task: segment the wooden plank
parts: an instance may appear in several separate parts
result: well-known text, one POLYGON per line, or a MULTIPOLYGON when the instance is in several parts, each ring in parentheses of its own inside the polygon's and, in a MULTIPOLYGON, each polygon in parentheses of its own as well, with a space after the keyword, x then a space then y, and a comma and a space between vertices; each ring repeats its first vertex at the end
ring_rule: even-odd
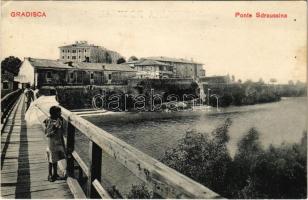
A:
POLYGON ((8 125, 2 129, 8 132, 2 132, 1 139, 1 143, 7 145, 1 173, 1 192, 2 198, 56 198, 60 199, 73 197, 67 185, 66 181, 57 181, 52 183, 47 180, 48 170, 48 163, 45 156, 46 142, 44 139, 44 135, 40 126, 26 127, 26 124, 24 120, 24 106, 23 101, 24 95, 22 95, 19 101, 14 107, 14 113, 12 112, 8 118, 8 125), (2 142, 7 139, 6 143, 2 142))
MULTIPOLYGON (((26 187, 28 186, 23 187, 19 187, 18 193, 23 193, 30 192, 30 193, 39 191, 43 191, 55 189, 60 189, 67 184, 65 182, 59 183, 55 183, 57 182, 52 183, 48 182, 50 184, 42 184, 34 186, 30 185, 30 188, 26 187)), ((1 192, 2 195, 10 195, 15 194, 16 190, 16 188, 14 187, 9 188, 11 189, 6 189, 1 192)))
POLYGON ((88 167, 78 154, 76 151, 72 151, 74 152, 72 154, 74 158, 77 162, 81 168, 83 172, 87 177, 89 176, 88 171, 89 171, 88 167))
POLYGON ((94 187, 99 194, 102 199, 111 199, 110 195, 108 193, 102 186, 97 179, 95 179, 92 184, 93 184, 94 187))
POLYGON ((67 183, 75 199, 85 199, 87 198, 79 184, 77 180, 71 177, 68 177, 67 179, 67 183))

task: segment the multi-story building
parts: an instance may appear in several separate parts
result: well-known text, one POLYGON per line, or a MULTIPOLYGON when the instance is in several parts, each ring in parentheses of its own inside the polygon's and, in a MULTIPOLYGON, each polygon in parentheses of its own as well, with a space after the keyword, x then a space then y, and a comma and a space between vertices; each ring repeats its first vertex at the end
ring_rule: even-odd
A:
POLYGON ((203 65, 202 63, 198 63, 191 60, 181 59, 172 58, 164 57, 160 56, 162 57, 147 57, 142 59, 148 60, 152 60, 156 61, 172 66, 173 70, 173 77, 176 78, 190 78, 197 79, 201 77, 205 77, 205 70, 203 69, 203 65))
POLYGON ((102 63, 116 63, 118 59, 122 57, 118 52, 112 51, 100 46, 96 46, 92 44, 88 44, 87 41, 77 41, 73 44, 67 45, 59 47, 60 53, 60 60, 66 61, 81 62, 102 63))
POLYGON ((146 78, 153 79, 168 78, 172 78, 173 76, 173 68, 171 65, 163 63, 158 61, 152 60, 143 60, 143 59, 136 62, 130 62, 129 64, 131 67, 133 63, 133 69, 137 70, 136 78, 146 78))

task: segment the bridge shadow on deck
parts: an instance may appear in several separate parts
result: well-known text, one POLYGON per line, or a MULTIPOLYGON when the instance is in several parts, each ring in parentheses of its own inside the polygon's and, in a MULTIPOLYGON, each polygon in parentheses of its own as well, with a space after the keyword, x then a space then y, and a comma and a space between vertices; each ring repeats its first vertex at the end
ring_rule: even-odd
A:
POLYGON ((15 198, 18 199, 22 198, 23 199, 29 199, 31 198, 30 185, 31 187, 30 172, 29 156, 28 149, 28 133, 25 120, 25 103, 22 103, 21 116, 21 124, 20 139, 20 143, 18 161, 17 181, 15 193, 15 198))

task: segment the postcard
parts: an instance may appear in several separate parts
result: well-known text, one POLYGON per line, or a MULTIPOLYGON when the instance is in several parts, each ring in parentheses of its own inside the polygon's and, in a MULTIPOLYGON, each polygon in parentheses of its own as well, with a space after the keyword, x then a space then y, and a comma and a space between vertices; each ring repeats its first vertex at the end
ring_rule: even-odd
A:
POLYGON ((244 199, 307 199, 307 1, 44 1, 1 1, 1 197, 11 199, 21 198, 58 199, 88 198, 147 199, 155 198, 180 199, 212 199, 221 198, 244 199))

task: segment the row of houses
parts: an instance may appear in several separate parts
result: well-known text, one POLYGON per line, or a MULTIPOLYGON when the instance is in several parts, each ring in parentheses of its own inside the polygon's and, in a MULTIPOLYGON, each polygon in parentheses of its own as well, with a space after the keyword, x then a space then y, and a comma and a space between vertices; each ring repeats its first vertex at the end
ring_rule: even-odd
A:
POLYGON ((110 64, 100 63, 73 62, 69 61, 68 62, 59 60, 42 59, 34 58, 25 58, 22 64, 18 76, 14 79, 22 84, 28 84, 28 83, 32 86, 39 87, 53 85, 51 86, 64 85, 95 85, 118 84, 125 84, 125 81, 131 78, 135 77, 136 71, 127 65, 110 64))
POLYGON ((205 76, 205 71, 202 63, 195 62, 191 60, 162 57, 148 57, 133 61, 117 64, 113 61, 121 56, 121 55, 116 52, 115 53, 102 47, 90 45, 85 41, 80 41, 73 44, 59 47, 60 55, 59 59, 55 60, 35 58, 25 58, 21 65, 19 73, 15 80, 23 84, 31 83, 30 85, 38 87, 49 85, 97 85, 120 84, 126 84, 128 79, 156 79, 175 78, 182 79, 184 78, 198 80, 205 76), (105 59, 111 59, 113 62, 108 61, 105 59), (106 58, 106 53, 108 54, 106 58))
MULTIPOLYGON (((184 59, 180 59, 165 57, 151 57, 141 58, 140 60, 127 62, 125 65, 127 64, 133 69, 137 70, 136 78, 149 78, 153 79, 162 78, 192 78, 194 79, 205 76, 205 71, 202 63, 195 62, 191 60, 184 59)), ((67 45, 59 47, 60 54, 59 60, 66 61, 79 62, 102 63, 116 63, 116 60, 122 56, 118 53, 113 51, 108 50, 103 47, 88 44, 87 41, 77 41, 73 44, 67 45)))

